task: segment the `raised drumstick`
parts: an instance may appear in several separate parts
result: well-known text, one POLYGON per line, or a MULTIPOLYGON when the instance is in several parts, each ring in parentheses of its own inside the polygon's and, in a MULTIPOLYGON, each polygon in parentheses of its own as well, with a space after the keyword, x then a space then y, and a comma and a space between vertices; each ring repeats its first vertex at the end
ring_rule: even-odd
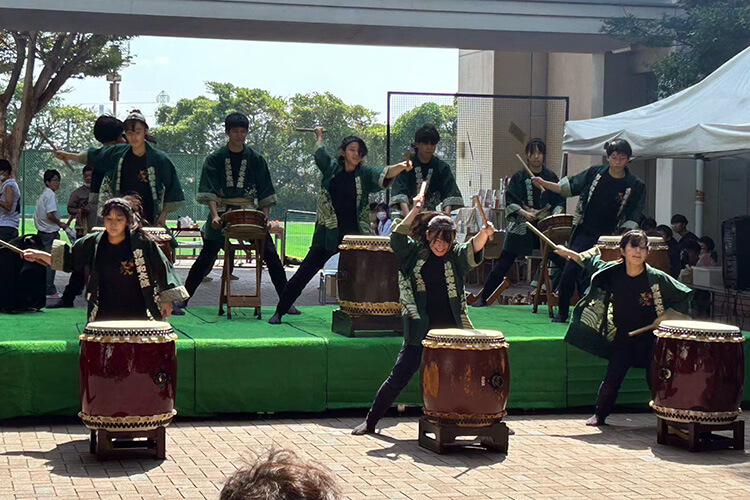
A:
POLYGON ((19 248, 13 245, 2 240, 0 240, 0 246, 4 247, 20 255, 23 255, 24 251, 19 248))
MULTIPOLYGON (((43 139, 53 150, 55 152, 59 151, 59 147, 58 149, 55 144, 48 138, 40 128, 35 129, 37 132, 43 139)), ((62 160, 71 171, 75 173, 75 170, 71 165, 67 159, 62 160)))
MULTIPOLYGON (((535 175, 531 170, 526 163, 520 156, 521 155, 516 154, 516 156, 523 166, 528 173, 531 177, 535 177, 535 175)), ((546 191, 545 188, 540 186, 540 190, 543 192, 546 191)))
MULTIPOLYGON (((296 128, 295 131, 300 132, 313 132, 316 130, 313 128, 296 128)), ((323 132, 325 132, 325 130, 323 127, 323 132)))
POLYGON ((647 326, 630 332, 628 334, 629 337, 633 337, 638 335, 655 329, 658 325, 654 324, 651 324, 647 326))
MULTIPOLYGON (((483 226, 487 226, 488 222, 484 211, 482 206, 481 205, 479 198, 476 194, 473 198, 473 205, 477 208, 479 213, 482 220, 483 226)), ((494 240, 494 234, 489 236, 490 241, 494 240)))
MULTIPOLYGON (((557 244, 555 243, 540 231, 534 226, 530 222, 526 221, 526 226, 533 232, 543 241, 549 246, 551 251, 557 248, 557 244)), ((576 261, 577 264, 582 267, 585 267, 585 265, 579 261, 576 261)))

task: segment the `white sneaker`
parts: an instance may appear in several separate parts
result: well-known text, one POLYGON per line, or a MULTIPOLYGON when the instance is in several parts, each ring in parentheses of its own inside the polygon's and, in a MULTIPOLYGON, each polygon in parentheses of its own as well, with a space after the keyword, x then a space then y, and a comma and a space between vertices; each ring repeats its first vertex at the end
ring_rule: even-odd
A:
POLYGON ((61 299, 63 295, 59 292, 55 292, 57 293, 51 294, 46 296, 47 299, 61 299))

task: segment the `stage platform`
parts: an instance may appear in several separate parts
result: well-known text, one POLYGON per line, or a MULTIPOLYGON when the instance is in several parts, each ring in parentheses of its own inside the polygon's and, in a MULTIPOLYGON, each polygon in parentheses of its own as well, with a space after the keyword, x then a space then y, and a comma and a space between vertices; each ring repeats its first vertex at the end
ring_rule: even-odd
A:
MULTIPOLYGON (((330 332, 332 306, 300 307, 303 312, 301 316, 285 316, 283 325, 273 327, 267 323, 273 308, 263 308, 263 320, 255 320, 250 309, 234 309, 232 320, 217 316, 217 307, 196 307, 187 309, 185 316, 173 317, 171 321, 177 333, 178 379, 177 404, 178 416, 208 416, 231 413, 284 412, 320 412, 328 409, 367 408, 392 367, 402 342, 401 337, 349 338, 330 332)), ((52 415, 73 416, 79 411, 78 364, 79 335, 85 324, 85 309, 49 309, 43 312, 0 316, 0 418, 52 415)), ((512 410, 548 410, 592 406, 607 363, 569 346, 562 341, 568 325, 550 323, 546 314, 532 314, 529 306, 494 306, 470 311, 475 327, 502 330, 510 344, 511 389, 508 407, 512 410)), ((627 378, 620 393, 618 404, 645 409, 649 398, 643 370, 633 369, 627 378)), ((418 377, 414 378, 397 403, 421 406, 418 377)), ((750 371, 746 366, 746 387, 750 371)), ((750 390, 744 398, 750 402, 750 390)))

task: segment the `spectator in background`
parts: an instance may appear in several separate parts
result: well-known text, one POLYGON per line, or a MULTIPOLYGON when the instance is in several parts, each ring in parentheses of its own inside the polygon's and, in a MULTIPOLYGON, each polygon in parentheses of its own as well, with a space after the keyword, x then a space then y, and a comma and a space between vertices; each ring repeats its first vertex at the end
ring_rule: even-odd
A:
POLYGON ((286 450, 271 450, 267 458, 259 459, 250 467, 239 469, 226 482, 220 494, 219 500, 335 500, 341 496, 334 476, 328 471, 315 463, 300 459, 294 452, 286 450))
MULTIPOLYGON (((59 239, 59 229, 65 229, 69 226, 60 220, 58 212, 58 207, 55 193, 59 190, 61 179, 60 173, 55 169, 46 170, 43 177, 46 187, 39 199, 37 203, 34 215, 34 222, 44 250, 47 252, 51 251, 54 240, 59 239)), ((47 269, 46 282, 46 291, 48 298, 60 298, 61 294, 56 293, 56 288, 54 282, 55 272, 51 267, 47 269)))
POLYGON ((686 283, 692 283, 693 274, 692 267, 696 266, 699 260, 700 246, 696 240, 688 239, 680 243, 681 253, 681 262, 682 268, 679 277, 679 281, 686 283))
POLYGON ((387 205, 384 203, 379 203, 375 208, 376 217, 377 219, 376 223, 375 234, 379 236, 390 236, 391 230, 392 221, 389 214, 387 205))
POLYGON ((715 244, 711 237, 705 236, 698 239, 698 243, 700 247, 699 257, 696 266, 712 267, 718 265, 718 257, 715 251, 715 244))
POLYGON ((12 174, 12 167, 9 161, 4 159, 0 159, 0 239, 7 242, 17 237, 20 218, 20 191, 17 183, 12 174))
POLYGON ((645 217, 642 221, 639 228, 649 235, 656 230, 657 224, 655 219, 649 217, 645 217))
POLYGON ((668 246, 668 253, 670 265, 670 270, 669 275, 676 279, 679 277, 681 266, 680 244, 674 239, 672 231, 670 227, 666 225, 660 225, 656 227, 656 231, 664 240, 668 246))
POLYGON ((671 219, 671 224, 673 232, 673 236, 682 247, 684 241, 691 240, 697 241, 698 237, 693 233, 687 230, 688 220, 683 214, 675 214, 671 219))

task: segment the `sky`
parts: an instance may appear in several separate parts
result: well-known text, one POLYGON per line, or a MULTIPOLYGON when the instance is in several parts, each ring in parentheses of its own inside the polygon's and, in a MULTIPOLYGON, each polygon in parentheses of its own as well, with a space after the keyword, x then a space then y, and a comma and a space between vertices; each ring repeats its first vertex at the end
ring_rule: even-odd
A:
MULTIPOLYGON (((297 93, 330 92, 349 104, 360 104, 379 113, 378 121, 385 123, 388 91, 407 91, 455 93, 458 87, 458 49, 444 49, 390 47, 176 38, 144 36, 130 41, 130 51, 135 63, 121 71, 120 98, 117 107, 117 117, 124 118, 128 109, 140 108, 152 123, 157 107, 157 95, 164 92, 173 106, 179 99, 206 95, 205 81, 229 82, 237 86, 265 89, 274 95, 288 97, 297 93)), ((64 102, 100 111, 110 112, 109 83, 102 77, 68 81, 68 92, 61 96, 64 102)))

